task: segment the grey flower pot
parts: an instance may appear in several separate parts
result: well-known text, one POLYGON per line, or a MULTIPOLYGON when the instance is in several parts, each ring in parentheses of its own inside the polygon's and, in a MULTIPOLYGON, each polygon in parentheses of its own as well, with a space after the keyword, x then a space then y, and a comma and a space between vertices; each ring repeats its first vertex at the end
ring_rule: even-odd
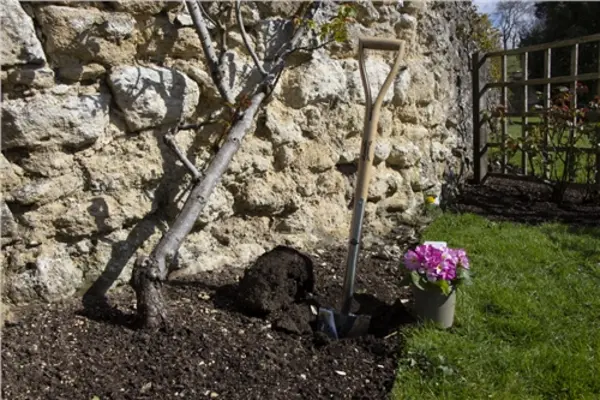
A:
POLYGON ((446 329, 452 327, 454 319, 456 300, 456 291, 454 288, 449 296, 444 295, 440 289, 435 287, 427 287, 424 291, 413 285, 412 290, 414 298, 414 310, 418 318, 423 321, 432 321, 442 328, 446 329))

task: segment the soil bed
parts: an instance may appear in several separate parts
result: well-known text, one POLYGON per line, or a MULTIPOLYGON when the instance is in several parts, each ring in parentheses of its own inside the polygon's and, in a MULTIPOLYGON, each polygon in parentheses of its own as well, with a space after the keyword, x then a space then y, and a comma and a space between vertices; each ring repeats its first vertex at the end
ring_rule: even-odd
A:
POLYGON ((409 295, 400 291, 398 261, 378 256, 379 251, 362 251, 356 283, 357 299, 354 311, 373 313, 372 330, 367 336, 330 342, 314 332, 314 316, 309 305, 319 304, 337 307, 341 291, 346 248, 336 248, 311 254, 315 271, 309 271, 302 257, 288 251, 288 255, 274 254, 285 262, 278 272, 274 259, 262 261, 261 268, 239 283, 245 272, 239 269, 228 269, 169 282, 164 289, 170 308, 172 328, 153 335, 133 329, 134 296, 129 291, 110 298, 112 309, 95 308, 84 311, 79 300, 51 305, 31 306, 26 310, 17 310, 18 324, 4 328, 2 340, 2 396, 7 399, 106 399, 178 399, 182 398, 257 399, 385 399, 391 390, 401 349, 400 335, 389 334, 414 321, 398 300, 409 295), (314 284, 314 296, 307 294, 314 284), (271 273, 267 279, 260 273, 271 273))
POLYGON ((473 213, 495 220, 501 220, 533 224, 548 222, 560 222, 576 226, 597 226, 600 222, 600 195, 597 191, 590 196, 580 189, 570 189, 566 192, 564 204, 551 203, 551 189, 542 183, 499 177, 491 177, 481 185, 467 185, 455 204, 450 207, 453 211, 464 213, 473 213))
MULTIPOLYGON (((310 306, 316 304, 338 308, 341 293, 346 248, 323 249, 311 254, 312 269, 303 255, 284 249, 278 254, 264 255, 259 265, 241 281, 244 270, 227 268, 220 272, 209 272, 168 283, 164 288, 172 323, 171 330, 152 335, 132 329, 135 300, 130 290, 110 298, 112 309, 83 309, 78 299, 60 304, 31 306, 15 312, 20 321, 2 331, 2 397, 8 399, 119 399, 333 399, 386 399, 393 384, 398 359, 402 349, 401 335, 389 335, 414 322, 398 299, 410 297, 397 286, 401 276, 397 259, 390 259, 382 249, 361 252, 356 283, 356 303, 353 311, 373 315, 371 332, 367 336, 330 342, 314 332, 315 322, 310 306)), ((482 186, 467 186, 452 210, 479 214, 490 218, 526 223, 556 221, 577 225, 597 225, 600 221, 600 201, 585 201, 579 192, 568 192, 567 201, 562 207, 550 202, 548 189, 542 185, 508 179, 491 178, 482 186)))

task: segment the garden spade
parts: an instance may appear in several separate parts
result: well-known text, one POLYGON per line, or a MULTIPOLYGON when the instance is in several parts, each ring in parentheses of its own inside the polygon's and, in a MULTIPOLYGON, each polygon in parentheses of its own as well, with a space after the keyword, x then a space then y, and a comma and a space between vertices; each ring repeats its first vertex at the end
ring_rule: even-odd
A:
POLYGON ((317 329, 335 340, 344 337, 356 337, 367 333, 370 323, 370 315, 357 315, 350 312, 354 293, 354 285, 364 213, 368 193, 374 149, 374 141, 377 131, 381 107, 386 93, 399 72, 400 64, 405 49, 402 41, 395 39, 383 39, 371 37, 359 37, 358 50, 360 72, 365 94, 365 118, 354 198, 354 207, 351 225, 342 298, 340 312, 323 307, 319 309, 317 319, 317 329), (392 51, 397 52, 396 59, 373 104, 370 87, 367 76, 365 64, 365 49, 392 51))

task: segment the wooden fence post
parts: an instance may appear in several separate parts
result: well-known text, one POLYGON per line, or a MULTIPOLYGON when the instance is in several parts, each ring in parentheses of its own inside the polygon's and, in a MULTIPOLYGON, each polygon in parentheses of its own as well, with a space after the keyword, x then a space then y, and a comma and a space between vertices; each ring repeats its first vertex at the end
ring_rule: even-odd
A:
MULTIPOLYGON (((596 138, 595 136, 596 141, 595 145, 597 146, 596 157, 595 161, 596 161, 595 185, 600 185, 600 130, 597 126, 596 131, 596 138)), ((597 42, 598 48, 598 52, 597 56, 598 58, 598 74, 600 75, 600 41, 597 42)), ((597 86, 596 91, 597 97, 598 95, 600 99, 600 77, 599 75, 596 82, 597 86)))
POLYGON ((482 143, 482 129, 480 115, 480 56, 479 52, 474 52, 472 56, 472 110, 473 114, 472 118, 473 124, 473 129, 474 179, 473 178, 475 184, 481 184, 487 173, 487 150, 486 143, 482 143))

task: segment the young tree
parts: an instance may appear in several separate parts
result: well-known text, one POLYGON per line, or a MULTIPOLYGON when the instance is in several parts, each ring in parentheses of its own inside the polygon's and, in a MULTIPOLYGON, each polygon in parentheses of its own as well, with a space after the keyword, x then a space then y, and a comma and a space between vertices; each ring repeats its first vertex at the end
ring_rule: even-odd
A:
POLYGON ((503 46, 505 51, 509 48, 509 44, 513 48, 517 46, 519 40, 523 33, 527 30, 532 12, 532 3, 528 1, 501 1, 496 4, 494 13, 492 15, 501 32, 503 46))
POLYGON ((241 1, 228 2, 235 14, 238 28, 246 48, 262 80, 250 90, 234 98, 224 79, 224 71, 227 67, 227 58, 217 56, 208 26, 208 21, 214 26, 220 26, 221 33, 227 34, 227 25, 218 19, 216 24, 198 0, 185 0, 186 4, 201 42, 206 61, 212 78, 224 103, 222 115, 229 115, 229 126, 224 143, 216 153, 208 168, 201 174, 177 147, 174 138, 180 126, 173 127, 165 140, 194 177, 194 184, 184 205, 173 223, 150 254, 138 257, 135 263, 130 283, 136 294, 139 321, 142 328, 158 328, 167 323, 167 309, 161 290, 161 283, 166 280, 180 247, 207 203, 214 189, 227 169, 230 162, 238 150, 254 119, 266 100, 270 96, 284 71, 289 56, 300 49, 310 51, 334 41, 343 41, 347 39, 347 25, 352 19, 355 10, 350 5, 316 1, 299 3, 299 10, 291 18, 294 25, 294 32, 270 60, 261 61, 253 49, 242 20, 241 1), (315 17, 324 8, 337 9, 337 14, 329 20, 316 26, 315 17), (311 48, 301 47, 301 40, 311 36, 319 43, 311 48))

